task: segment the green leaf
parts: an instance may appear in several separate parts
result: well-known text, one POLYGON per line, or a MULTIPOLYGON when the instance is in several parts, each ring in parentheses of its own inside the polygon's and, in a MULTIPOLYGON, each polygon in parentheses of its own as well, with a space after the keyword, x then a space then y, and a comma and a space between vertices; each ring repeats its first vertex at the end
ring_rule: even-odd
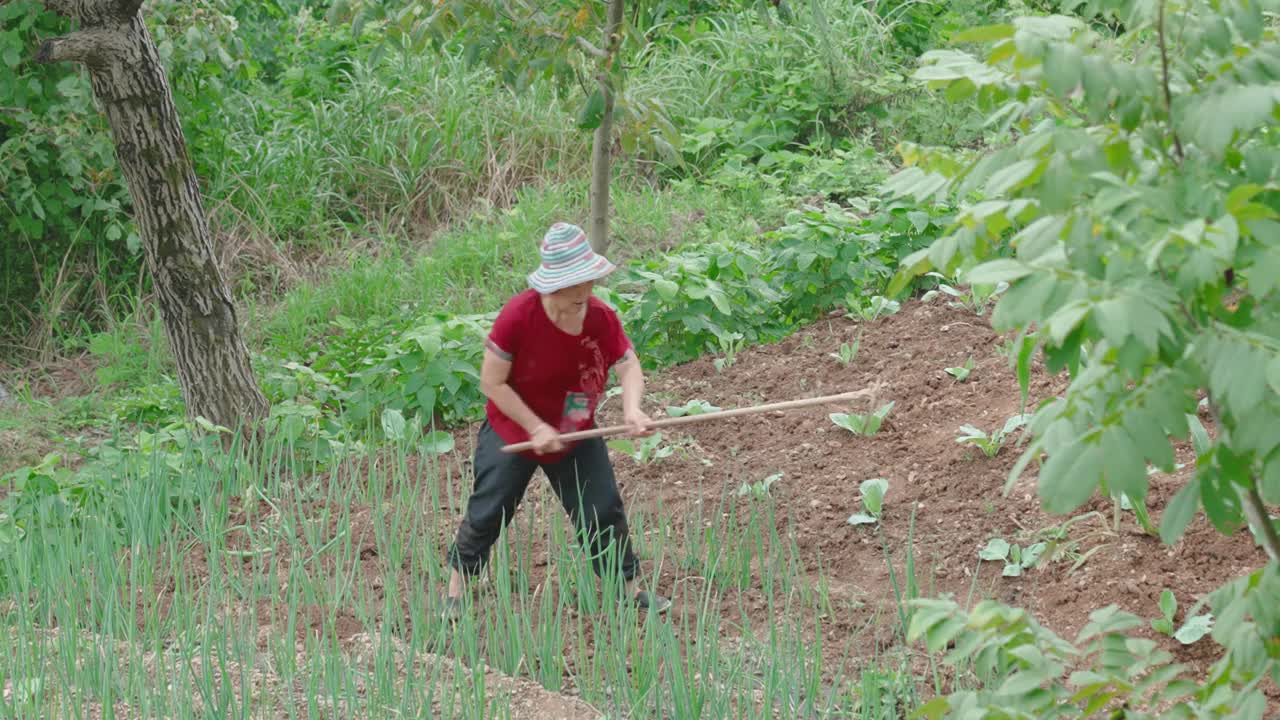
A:
POLYGON ((1164 589, 1159 598, 1159 606, 1164 617, 1170 619, 1174 617, 1177 609, 1177 601, 1172 591, 1168 589, 1164 589))
POLYGON ((1181 537, 1195 516, 1199 506, 1200 490, 1200 478, 1193 478, 1173 496, 1166 506, 1162 514, 1160 524, 1160 539, 1167 545, 1172 545, 1181 537))
MULTIPOLYGON (((1124 426, 1146 459, 1161 470, 1172 471, 1175 461, 1175 457, 1168 436, 1163 429, 1167 423, 1163 422, 1153 407, 1134 407, 1125 415, 1124 426)), ((1157 388, 1149 391, 1149 397, 1162 391, 1157 388)))
POLYGON ((1090 306, 1084 301, 1076 301, 1059 309, 1050 316, 1046 323, 1047 329, 1054 345, 1060 346, 1068 335, 1072 333, 1090 311, 1090 306))
POLYGON ((1196 144, 1215 156, 1221 157, 1228 145, 1238 132, 1248 132, 1263 124, 1274 122, 1272 115, 1275 106, 1280 97, 1280 89, 1273 85, 1231 85, 1221 92, 1202 95, 1183 95, 1175 106, 1175 113, 1183 116, 1183 125, 1196 144))
POLYGON ((979 553, 980 559, 990 561, 1001 561, 1007 559, 1010 549, 1010 544, 1005 540, 1001 538, 991 538, 986 545, 979 553))
POLYGON ((1237 527, 1239 514, 1230 480, 1224 477, 1223 469, 1214 457, 1215 462, 1199 468, 1198 476, 1200 480, 1200 497, 1206 516, 1218 531, 1224 534, 1231 534, 1237 527))
POLYGON ((1039 159, 1024 159, 1013 163, 992 174, 986 185, 985 192, 990 197, 997 197, 1018 187, 1028 180, 1042 163, 1039 159))
POLYGON ((860 491, 864 508, 868 510, 871 514, 877 516, 881 514, 883 500, 888 488, 888 480, 881 478, 864 480, 860 485, 860 491))
POLYGON ((1228 212, 1234 215, 1238 215, 1241 211, 1249 202, 1254 197, 1265 189, 1262 185, 1254 184, 1242 184, 1232 189, 1225 201, 1225 207, 1228 212))
POLYGON ((1093 56, 1086 56, 1082 62, 1082 83, 1087 107, 1096 117, 1104 111, 1115 88, 1110 66, 1106 59, 1093 56))
POLYGON ((998 259, 978 265, 965 274, 965 281, 973 285, 984 284, 994 285, 1000 282, 1013 282, 1032 273, 1034 269, 1017 260, 1005 259, 998 259))
POLYGON ((1024 568, 1030 568, 1034 567, 1042 555, 1047 546, 1046 542, 1038 542, 1027 547, 1022 553, 1021 564, 1024 568))
MULTIPOLYGON (((1247 281, 1250 288, 1259 297, 1267 296, 1280 286, 1280 247, 1272 247, 1264 249, 1260 249, 1251 266, 1244 270, 1243 274, 1247 281)), ((1277 234, 1280 234, 1280 228, 1277 228, 1277 234)), ((1253 225, 1260 224, 1256 221, 1253 225)), ((1254 230, 1255 235, 1259 234, 1254 230)))
POLYGON ((950 697, 946 696, 939 696, 922 705, 914 713, 925 720, 940 720, 948 715, 952 708, 952 702, 950 697))
POLYGON ((1212 15, 1203 19, 1204 25, 1203 29, 1205 41, 1209 48, 1220 55, 1226 55, 1230 52, 1232 45, 1231 31, 1224 17, 1220 15, 1212 15))
POLYGON ((1020 478, 1028 465, 1038 458, 1043 442, 1043 438, 1038 438, 1028 446, 1010 470, 1007 477, 1003 492, 1007 495, 1020 478))
POLYGON ((593 130, 600 126, 605 108, 605 98, 602 90, 597 87, 586 99, 577 116, 577 128, 585 130, 593 130))
POLYGON ((1263 472, 1259 480, 1259 488, 1261 496, 1266 503, 1274 505, 1280 505, 1280 450, 1272 453, 1269 460, 1263 468, 1263 472))
POLYGON ((420 409, 424 416, 429 417, 434 414, 436 408, 437 392, 436 388, 430 385, 424 385, 417 390, 416 397, 420 409))
POLYGON ((931 221, 929 214, 922 211, 910 211, 905 215, 918 234, 924 232, 928 227, 931 221))
POLYGON ((677 417, 698 415, 721 410, 721 408, 713 405, 703 400, 696 399, 690 401, 683 406, 667 406, 666 411, 668 416, 677 417))
POLYGON ((672 301, 677 297, 679 290, 679 284, 670 280, 659 278, 654 281, 654 286, 661 298, 666 301, 672 301))
POLYGON ((977 27, 962 31, 953 35, 951 41, 955 43, 986 43, 1007 38, 1012 38, 1014 34, 1014 26, 1010 24, 998 24, 977 27))
POLYGON ((933 625, 926 631, 926 642, 929 648, 944 648, 959 635, 966 630, 966 624, 963 620, 953 617, 948 617, 933 625))
POLYGON ((1136 502, 1142 502, 1147 493, 1147 479, 1146 464, 1138 447, 1126 431, 1123 426, 1114 426, 1102 435, 1102 454, 1109 492, 1116 497, 1122 493, 1136 502))
POLYGON ((1087 502, 1094 492, 1100 479, 1102 464, 1100 447, 1083 438, 1053 453, 1042 469, 1038 481, 1040 497, 1046 510, 1054 514, 1063 514, 1071 512, 1087 502))
POLYGON ((1037 344, 1033 335, 1023 335, 1019 342, 1015 363, 1020 392, 1020 404, 1024 409, 1029 399, 1029 383, 1031 366, 1037 344))
POLYGON ((437 430, 428 433, 424 436, 421 444, 422 452, 426 454, 442 455, 453 450, 455 446, 455 441, 452 435, 445 431, 437 430))
POLYGON ((1212 630, 1213 622, 1212 616, 1207 614, 1202 614, 1189 619, 1183 625, 1174 636, 1178 641, 1185 645, 1189 645, 1201 639, 1212 630))
POLYGON ((1055 215, 1047 215, 1037 219, 1014 235, 1010 242, 1016 248, 1018 257, 1025 261, 1032 261, 1047 253, 1061 244, 1068 221, 1066 217, 1055 215))
POLYGON ((1187 413, 1186 416, 1192 439, 1194 449, 1196 453, 1197 457, 1204 456, 1212 448, 1212 443, 1206 430, 1197 415, 1187 413))
POLYGON ((1073 44, 1065 43, 1056 43, 1050 47, 1043 61, 1046 81, 1050 91, 1059 96, 1065 96, 1074 91, 1081 81, 1082 75, 1082 55, 1080 49, 1073 44))
POLYGON ((384 434, 389 438, 395 440, 400 440, 404 438, 407 425, 405 418, 399 410, 388 408, 383 410, 381 417, 381 424, 384 434))
POLYGON ((865 513, 854 513, 847 519, 847 523, 852 525, 873 524, 878 522, 877 518, 865 513))

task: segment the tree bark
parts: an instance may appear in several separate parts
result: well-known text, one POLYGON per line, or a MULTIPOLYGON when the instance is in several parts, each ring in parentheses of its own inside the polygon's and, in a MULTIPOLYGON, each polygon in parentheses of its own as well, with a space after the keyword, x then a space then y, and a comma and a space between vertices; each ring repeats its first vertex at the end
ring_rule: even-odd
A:
POLYGON ((590 221, 588 229, 588 239, 594 251, 604 254, 610 246, 609 221, 612 134, 614 103, 614 88, 610 79, 610 71, 618 50, 624 13, 624 0, 609 0, 604 41, 606 56, 602 61, 602 69, 597 78, 604 100, 604 108, 600 123, 594 132, 592 152, 592 175, 590 193, 590 221))
POLYGON ((119 162, 133 202, 148 269, 152 275, 165 328, 176 363, 188 418, 203 417, 219 425, 248 431, 270 408, 253 374, 248 351, 240 330, 235 305, 216 259, 199 189, 162 62, 139 12, 141 0, 46 0, 46 6, 79 22, 80 30, 44 43, 36 55, 39 62, 75 61, 87 66, 94 94, 107 116, 119 162))

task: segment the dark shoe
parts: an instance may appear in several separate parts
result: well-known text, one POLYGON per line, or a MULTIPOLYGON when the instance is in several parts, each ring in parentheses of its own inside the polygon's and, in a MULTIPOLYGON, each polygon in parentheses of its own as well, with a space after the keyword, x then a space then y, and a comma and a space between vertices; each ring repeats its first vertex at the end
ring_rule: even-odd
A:
POLYGON ((442 612, 442 620, 450 623, 455 622, 460 619, 463 611, 463 599, 460 597, 446 597, 444 601, 444 606, 442 612))
POLYGON ((669 610, 672 604, 671 601, 659 595, 642 590, 637 592, 634 598, 636 605, 641 609, 648 609, 660 614, 669 610))

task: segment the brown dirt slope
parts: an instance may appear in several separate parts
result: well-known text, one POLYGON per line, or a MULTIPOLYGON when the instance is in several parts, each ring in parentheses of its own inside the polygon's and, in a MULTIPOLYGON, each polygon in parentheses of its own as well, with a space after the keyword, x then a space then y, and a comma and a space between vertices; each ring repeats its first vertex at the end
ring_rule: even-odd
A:
MULTIPOLYGON (((723 492, 781 471, 784 478, 773 486, 780 528, 790 528, 809 572, 829 574, 833 589, 842 588, 872 607, 892 601, 892 589, 882 543, 868 526, 850 526, 845 519, 859 508, 859 482, 876 476, 890 480, 882 526, 899 573, 905 560, 912 507, 916 512, 913 545, 921 586, 964 598, 990 596, 1027 608, 1046 626, 1070 640, 1084 624, 1090 611, 1112 603, 1143 617, 1155 617, 1161 589, 1174 588, 1182 613, 1207 591, 1266 562, 1246 530, 1224 538, 1199 515, 1182 542, 1171 548, 1140 531, 1131 513, 1125 513, 1118 533, 1111 524, 1112 504, 1097 497, 1070 518, 1049 516, 1040 509, 1033 465, 1006 498, 1001 491, 1021 449, 1010 444, 993 459, 955 440, 961 425, 972 424, 989 432, 1020 411, 1018 381, 998 347, 1003 341, 984 318, 937 301, 905 303, 899 313, 863 327, 843 318, 820 322, 777 344, 742 351, 730 366, 717 370, 707 358, 650 377, 648 390, 664 402, 678 405, 696 397, 725 408, 850 391, 881 380, 888 385, 880 401, 896 403, 884 429, 871 438, 856 436, 830 423, 829 411, 869 412, 869 406, 821 408, 684 426, 697 452, 675 454, 645 467, 618 457, 619 476, 629 508, 659 508, 672 520, 688 516, 696 503, 714 501, 723 492), (1002 563, 978 562, 978 552, 993 536, 1025 544, 1072 519, 1057 561, 1017 578, 1002 578, 1002 563), (845 368, 829 354, 862 335, 857 359, 845 368), (962 366, 972 356, 976 367, 966 382, 956 382, 944 368, 962 366)), ((1155 523, 1171 495, 1185 481, 1189 468, 1174 476, 1154 476, 1148 502, 1155 523)), ((1028 405, 1064 391, 1068 379, 1035 368, 1028 405)), ((1187 648, 1165 637, 1163 644, 1181 660, 1202 666, 1214 648, 1208 639, 1187 648)), ((605 409, 602 422, 618 422, 616 405, 605 409)), ((843 623, 850 631, 865 624, 865 618, 849 617, 843 623)), ((1179 461, 1189 460, 1189 448, 1179 448, 1179 461)))

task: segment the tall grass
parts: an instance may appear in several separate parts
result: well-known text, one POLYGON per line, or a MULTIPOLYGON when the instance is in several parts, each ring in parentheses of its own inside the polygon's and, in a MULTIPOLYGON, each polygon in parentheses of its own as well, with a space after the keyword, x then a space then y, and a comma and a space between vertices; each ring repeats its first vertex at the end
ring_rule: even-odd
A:
POLYGON ((299 247, 329 249, 353 227, 368 232, 421 238, 480 201, 504 207, 513 201, 516 190, 526 184, 563 181, 584 171, 589 145, 574 128, 548 85, 538 84, 518 96, 500 86, 490 73, 465 68, 460 58, 437 56, 372 65, 355 60, 340 93, 330 97, 278 99, 263 89, 238 94, 228 101, 226 153, 212 160, 210 194, 240 213, 223 219, 224 227, 250 221, 272 237, 299 247))
POLYGON ((555 499, 543 488, 534 488, 496 549, 488 580, 477 583, 461 622, 452 628, 440 621, 438 600, 447 576, 443 553, 468 485, 455 463, 419 460, 399 449, 319 476, 286 476, 277 457, 215 462, 192 469, 183 498, 145 469, 123 476, 109 506, 87 508, 75 521, 32 524, 0 570, 11 600, 3 609, 0 663, 4 717, 81 717, 109 707, 137 718, 375 716, 491 717, 509 704, 512 676, 575 695, 610 716, 670 718, 900 717, 907 708, 884 699, 905 697, 911 678, 888 664, 866 674, 824 663, 820 589, 796 571, 798 549, 780 533, 768 502, 753 501, 710 537, 717 548, 752 547, 751 554, 681 555, 673 519, 653 509, 633 508, 634 531, 645 562, 647 584, 658 576, 677 604, 669 618, 650 616, 621 601, 619 584, 598 580, 555 499), (751 588, 768 598, 768 617, 750 614, 733 588, 751 588))

